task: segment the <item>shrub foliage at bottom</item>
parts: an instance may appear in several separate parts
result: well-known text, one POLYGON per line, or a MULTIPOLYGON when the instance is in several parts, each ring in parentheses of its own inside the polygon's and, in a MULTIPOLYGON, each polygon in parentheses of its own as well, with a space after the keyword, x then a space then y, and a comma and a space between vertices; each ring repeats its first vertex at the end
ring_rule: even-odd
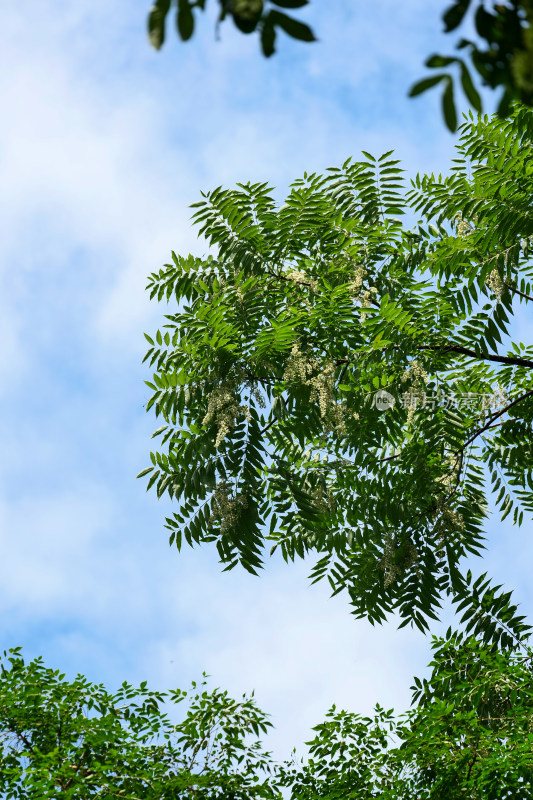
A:
POLYGON ((307 758, 275 763, 259 739, 272 725, 251 696, 235 701, 220 689, 207 690, 205 680, 190 691, 157 692, 124 683, 114 694, 80 676, 71 681, 57 671, 47 668, 39 658, 26 664, 18 649, 5 654, 0 681, 0 796, 20 800, 40 798, 123 798, 127 800, 201 799, 247 800, 288 796, 295 800, 363 800, 376 797, 389 800, 470 798, 474 800, 526 800, 533 797, 533 651, 525 649, 520 654, 491 648, 476 639, 449 632, 446 638, 434 640, 430 678, 414 681, 412 709, 400 716, 377 705, 371 718, 331 708, 324 722, 315 727, 307 758), (178 721, 174 705, 185 704, 178 721))

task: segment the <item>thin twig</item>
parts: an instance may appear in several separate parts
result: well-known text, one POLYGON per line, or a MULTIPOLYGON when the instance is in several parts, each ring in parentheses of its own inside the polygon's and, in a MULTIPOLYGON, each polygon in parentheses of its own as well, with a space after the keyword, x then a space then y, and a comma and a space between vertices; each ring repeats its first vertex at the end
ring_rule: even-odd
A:
MULTIPOLYGON (((501 410, 495 413, 484 426, 477 430, 466 442, 461 449, 462 451, 480 435, 489 429, 494 421, 500 417, 517 404, 527 398, 533 396, 533 390, 531 390, 518 398, 515 399, 501 410)), ((457 454, 459 451, 455 451, 457 454)))

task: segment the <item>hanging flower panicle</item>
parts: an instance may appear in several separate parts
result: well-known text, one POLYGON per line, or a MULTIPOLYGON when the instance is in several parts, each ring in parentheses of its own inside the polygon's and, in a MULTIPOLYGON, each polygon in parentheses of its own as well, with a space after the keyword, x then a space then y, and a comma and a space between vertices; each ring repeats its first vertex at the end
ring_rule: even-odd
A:
POLYGON ((387 587, 397 580, 400 576, 412 567, 418 561, 418 552, 416 547, 410 538, 403 542, 398 542, 392 531, 385 534, 383 556, 380 563, 385 574, 384 579, 385 587, 387 587))
POLYGON ((321 417, 324 421, 326 433, 334 432, 340 434, 345 432, 344 413, 342 406, 335 399, 335 367, 331 364, 322 368, 317 359, 307 357, 301 352, 300 345, 296 341, 293 345, 283 376, 284 381, 295 380, 311 388, 310 397, 310 403, 318 403, 321 417))
POLYGON ((318 286, 317 281, 310 278, 305 271, 299 270, 292 270, 287 273, 285 277, 294 284, 298 286, 307 286, 313 292, 318 292, 318 286))
POLYGON ((463 218, 462 212, 458 212, 455 217, 456 227, 456 232, 458 237, 462 238, 468 235, 474 230, 471 224, 463 218))
POLYGON ((499 301, 500 300, 505 289, 505 285, 497 269, 493 269, 485 281, 486 284, 499 301))
POLYGON ((248 405, 239 405, 234 393, 234 386, 229 383, 224 383, 215 388, 208 396, 208 410, 202 421, 202 425, 208 425, 215 421, 217 428, 217 434, 215 443, 215 447, 218 448, 222 442, 235 426, 237 421, 241 417, 249 418, 250 413, 248 405))
POLYGON ((368 308, 372 305, 372 296, 377 293, 377 288, 373 286, 363 289, 363 283, 368 273, 362 265, 357 265, 353 274, 352 280, 348 285, 348 289, 354 300, 360 304, 360 311, 361 323, 365 322, 367 315, 364 310, 368 308))
POLYGON ((211 504, 211 515, 209 521, 210 528, 214 523, 219 522, 221 533, 225 533, 236 528, 239 521, 243 508, 247 508, 248 504, 246 497, 241 494, 235 494, 231 489, 228 482, 225 480, 218 482, 214 491, 211 504))

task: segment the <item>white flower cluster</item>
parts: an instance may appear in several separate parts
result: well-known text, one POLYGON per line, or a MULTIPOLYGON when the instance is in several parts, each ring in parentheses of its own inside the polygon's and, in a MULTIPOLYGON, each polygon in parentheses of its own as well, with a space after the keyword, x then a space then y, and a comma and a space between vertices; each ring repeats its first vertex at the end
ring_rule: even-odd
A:
POLYGON ((496 297, 500 300, 505 289, 505 285, 497 269, 493 269, 485 281, 486 284, 496 297))
POLYGON ((305 383, 308 377, 314 370, 318 368, 318 362, 314 357, 310 358, 302 354, 299 343, 297 342, 292 346, 290 355, 286 365, 283 377, 283 381, 299 380, 305 383))
MULTIPOLYGON (((440 558, 444 557, 444 553, 443 549, 445 544, 450 538, 450 534, 458 534, 460 539, 465 528, 464 518, 460 513, 447 506, 442 506, 438 511, 434 518, 433 525, 433 532, 437 534, 439 544, 441 549, 437 554, 440 558)), ((455 476, 453 476, 454 480, 455 483, 455 476)))
POLYGON ((366 276, 367 272, 362 265, 357 265, 353 274, 352 281, 348 285, 348 289, 351 294, 358 298, 361 292, 362 287, 364 279, 366 276))
POLYGON ((241 494, 238 495, 231 491, 230 487, 227 481, 220 481, 216 486, 212 499, 211 508, 211 515, 209 521, 210 526, 216 522, 220 522, 220 530, 222 534, 234 529, 237 526, 242 510, 248 506, 246 498, 241 494))
POLYGON ((444 464, 448 467, 448 471, 443 475, 437 477, 436 481, 447 488, 456 483, 457 476, 456 469, 459 461, 458 457, 448 454, 444 459, 444 464))
POLYGON ((425 405, 425 393, 421 389, 422 384, 427 384, 429 381, 429 376, 417 360, 412 360, 408 367, 403 373, 401 377, 402 382, 412 381, 412 389, 410 393, 410 401, 408 405, 407 425, 410 425, 414 416, 418 403, 421 407, 425 405))
POLYGON ((296 285, 306 285, 314 292, 318 292, 318 286, 317 282, 309 277, 304 271, 296 270, 292 270, 287 273, 285 277, 290 281, 296 285))
POLYGON ((421 386, 421 383, 427 384, 429 381, 429 376, 417 360, 410 361, 408 368, 403 373, 401 377, 402 383, 412 379, 414 387, 421 386))
POLYGON ((333 365, 328 365, 317 375, 308 380, 307 385, 311 386, 310 402, 315 403, 318 401, 320 412, 322 418, 326 417, 332 400, 335 386, 334 368, 333 365))
POLYGON ((318 511, 322 513, 327 513, 333 511, 335 507, 335 499, 332 490, 328 486, 325 490, 321 484, 317 484, 314 488, 311 493, 313 497, 313 502, 318 511))
POLYGON ((249 418, 249 407, 246 405, 239 405, 234 393, 234 387, 229 383, 224 383, 214 389, 208 396, 208 410, 202 422, 203 425, 208 425, 214 421, 217 427, 217 435, 214 447, 218 448, 224 439, 235 425, 239 417, 243 417, 249 418))
POLYGON ((456 228, 457 236, 462 238, 467 235, 473 231, 472 225, 467 221, 463 219, 462 212, 458 212, 455 217, 455 220, 457 224, 456 228))
POLYGON ((334 431, 339 434, 345 432, 343 409, 334 399, 335 381, 334 366, 330 365, 320 369, 320 364, 314 357, 308 358, 302 354, 299 344, 295 343, 292 348, 283 376, 284 381, 296 380, 311 388, 310 403, 318 402, 321 416, 325 423, 326 432, 334 431), (316 375, 309 377, 316 370, 320 370, 316 375))
POLYGON ((362 265, 357 265, 357 266, 353 274, 353 279, 348 285, 348 289, 355 301, 359 302, 360 306, 361 321, 364 322, 367 316, 364 311, 365 308, 370 308, 372 301, 372 296, 377 293, 377 288, 373 286, 368 287, 368 289, 363 289, 363 282, 367 274, 367 272, 362 265))
POLYGON ((385 535, 383 556, 381 560, 381 566, 385 573, 384 583, 386 587, 396 581, 400 575, 406 571, 418 561, 418 551, 411 539, 401 543, 397 543, 393 534, 389 532, 385 535))

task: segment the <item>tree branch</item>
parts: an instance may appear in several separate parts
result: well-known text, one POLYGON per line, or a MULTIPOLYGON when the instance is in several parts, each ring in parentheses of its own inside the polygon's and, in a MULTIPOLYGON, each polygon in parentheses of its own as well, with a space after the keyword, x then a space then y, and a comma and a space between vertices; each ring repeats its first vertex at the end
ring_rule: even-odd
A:
POLYGON ((493 422, 507 412, 511 408, 523 400, 533 396, 533 391, 532 389, 514 400, 501 410, 492 415, 487 423, 476 431, 466 442, 463 446, 460 451, 455 451, 455 453, 461 452, 479 436, 491 427, 493 422))
POLYGON ((451 352, 477 359, 492 361, 492 362, 524 367, 533 368, 533 360, 512 356, 499 356, 501 355, 478 352, 462 346, 454 344, 437 346, 435 345, 419 345, 419 349, 441 352, 451 352))
POLYGON ((507 283, 504 283, 505 287, 527 300, 533 301, 533 297, 524 293, 517 289, 513 286, 507 283))

